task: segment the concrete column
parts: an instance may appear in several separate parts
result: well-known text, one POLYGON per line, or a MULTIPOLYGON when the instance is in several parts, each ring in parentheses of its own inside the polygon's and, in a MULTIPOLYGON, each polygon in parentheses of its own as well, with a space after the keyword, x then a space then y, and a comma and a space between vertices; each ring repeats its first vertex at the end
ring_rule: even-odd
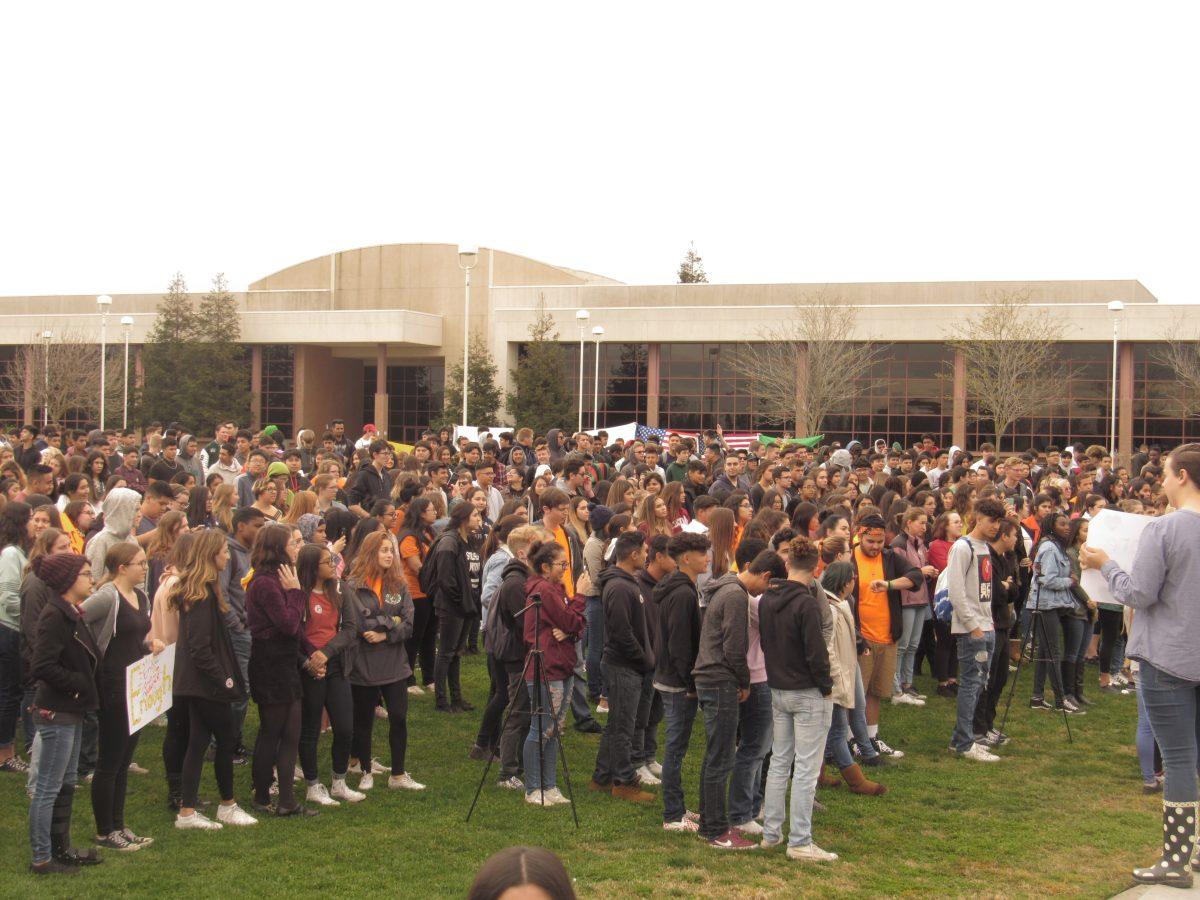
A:
MULTIPOLYGON (((35 371, 33 352, 26 352, 24 359, 24 388, 23 393, 24 423, 37 423, 40 427, 42 420, 41 411, 34 405, 34 379, 38 377, 35 371)), ((32 351, 31 345, 26 351, 32 351)), ((43 348, 43 356, 45 352, 43 348)))
POLYGON ((960 350, 955 349, 954 354, 952 400, 952 444, 961 448, 966 446, 966 418, 967 402, 966 379, 966 363, 965 354, 960 350))
POLYGON ((262 427, 261 418, 263 371, 263 349, 261 345, 256 345, 251 347, 250 422, 251 431, 257 431, 262 427))
POLYGON ((649 427, 659 427, 660 411, 660 344, 651 342, 648 346, 647 367, 647 420, 645 424, 649 427))
POLYGON ((1123 340, 1118 347, 1118 417, 1117 424, 1118 446, 1118 458, 1122 464, 1128 465, 1133 456, 1133 420, 1134 374, 1133 343, 1123 340))
POLYGON ((387 376, 387 343, 378 343, 377 347, 376 362, 376 389, 374 397, 375 418, 374 423, 381 436, 388 436, 388 409, 387 376))

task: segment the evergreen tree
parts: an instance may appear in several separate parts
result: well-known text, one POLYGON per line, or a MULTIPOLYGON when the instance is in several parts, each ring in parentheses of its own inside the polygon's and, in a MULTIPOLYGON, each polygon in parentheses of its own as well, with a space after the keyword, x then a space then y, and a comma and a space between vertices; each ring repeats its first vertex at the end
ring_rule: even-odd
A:
POLYGON ((538 312, 529 329, 530 340, 525 346, 517 369, 510 372, 510 379, 515 389, 507 395, 507 407, 518 426, 531 428, 542 435, 550 428, 571 428, 577 413, 574 396, 567 377, 567 359, 563 348, 558 342, 558 335, 553 317, 545 310, 544 299, 539 299, 538 312))
POLYGON ((694 243, 689 243, 689 248, 679 268, 678 275, 678 280, 680 284, 699 283, 708 283, 707 275, 704 269, 702 258, 695 251, 694 243))
MULTIPOLYGON (((499 424, 497 419, 503 398, 502 393, 496 381, 498 369, 483 339, 477 335, 471 338, 469 346, 468 395, 468 409, 469 423, 485 427, 499 424)), ((445 405, 441 415, 432 422, 432 427, 452 426, 460 423, 462 415, 462 394, 463 368, 460 362, 450 368, 447 374, 444 393, 445 405)))
POLYGON ((181 377, 181 373, 190 373, 199 358, 200 319, 193 300, 189 294, 183 274, 177 272, 158 305, 155 320, 142 353, 144 383, 138 394, 135 405, 138 418, 143 422, 154 420, 166 422, 179 418, 181 412, 190 409, 196 394, 196 380, 189 377, 181 377))

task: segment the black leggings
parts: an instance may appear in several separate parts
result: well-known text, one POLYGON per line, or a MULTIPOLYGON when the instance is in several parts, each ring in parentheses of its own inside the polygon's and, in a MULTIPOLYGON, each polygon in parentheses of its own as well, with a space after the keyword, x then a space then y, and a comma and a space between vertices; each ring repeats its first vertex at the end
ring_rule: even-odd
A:
POLYGON ((405 772, 405 759, 407 743, 407 713, 408 697, 406 681, 402 680, 379 686, 351 685, 354 709, 352 751, 365 773, 370 771, 372 735, 375 719, 375 709, 381 697, 388 713, 389 739, 391 758, 391 775, 399 775, 405 772))
POLYGON ((299 747, 299 757, 306 781, 313 782, 319 780, 318 757, 317 753, 323 710, 328 712, 333 735, 332 752, 332 773, 334 778, 343 778, 347 771, 353 732, 353 702, 349 683, 340 673, 317 679, 302 671, 301 678, 303 695, 299 747))
POLYGON ((435 670, 435 689, 438 702, 445 702, 448 686, 450 702, 460 701, 462 695, 460 675, 462 654, 466 644, 469 620, 461 616, 451 613, 442 613, 438 620, 438 633, 437 654, 435 670))
POLYGON ((407 680, 410 685, 416 685, 416 667, 419 660, 423 685, 427 687, 434 683, 437 631, 438 618, 431 601, 426 598, 414 598, 414 619, 412 636, 406 641, 406 651, 414 673, 407 680))
POLYGON ((1100 673, 1107 675, 1111 670, 1112 656, 1123 625, 1123 611, 1100 608, 1098 612, 1098 618, 1101 636, 1099 649, 1100 673))
POLYGON ((97 835, 106 835, 125 827, 124 816, 128 771, 141 732, 130 734, 125 696, 106 696, 101 705, 98 718, 98 760, 91 787, 91 797, 97 835))
POLYGON ((952 633, 950 625, 941 622, 935 618, 934 623, 935 647, 933 662, 933 676, 940 684, 956 678, 958 672, 956 638, 952 633))
POLYGON ((189 705, 190 697, 173 696, 172 705, 167 712, 167 725, 162 747, 162 757, 165 773, 169 782, 181 774, 188 745, 190 728, 189 705))
POLYGON ((1033 691, 1033 697, 1043 698, 1046 676, 1050 675, 1051 687, 1057 700, 1062 701, 1064 688, 1061 676, 1061 664, 1063 660, 1063 636, 1065 629, 1065 619, 1070 615, 1070 610, 1064 607, 1032 612, 1031 625, 1033 632, 1033 656, 1035 661, 1033 691))
POLYGON ((227 802, 234 799, 233 774, 233 756, 238 735, 230 701, 217 701, 196 697, 188 697, 189 737, 182 772, 182 808, 195 808, 203 764, 210 740, 216 738, 214 769, 221 800, 227 802))
POLYGON ((488 701, 484 711, 475 744, 485 749, 498 750, 501 735, 499 731, 504 713, 509 701, 508 674, 506 670, 506 664, 488 653, 487 658, 490 686, 488 701))
POLYGON ((254 750, 252 776, 256 802, 265 805, 270 802, 269 790, 273 780, 273 773, 277 773, 279 787, 278 804, 279 809, 291 809, 296 805, 293 786, 294 773, 298 750, 301 716, 301 703, 299 699, 289 703, 271 704, 258 704, 260 723, 254 750))

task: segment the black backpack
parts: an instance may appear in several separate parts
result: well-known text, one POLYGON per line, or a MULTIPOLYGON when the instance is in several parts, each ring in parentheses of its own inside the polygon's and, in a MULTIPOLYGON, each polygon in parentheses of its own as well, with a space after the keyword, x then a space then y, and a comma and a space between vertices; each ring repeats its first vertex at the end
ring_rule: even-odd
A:
POLYGON ((418 580, 421 591, 428 597, 432 597, 436 587, 434 557, 440 543, 445 540, 454 540, 454 535, 450 533, 444 533, 433 542, 424 560, 418 573, 418 580))

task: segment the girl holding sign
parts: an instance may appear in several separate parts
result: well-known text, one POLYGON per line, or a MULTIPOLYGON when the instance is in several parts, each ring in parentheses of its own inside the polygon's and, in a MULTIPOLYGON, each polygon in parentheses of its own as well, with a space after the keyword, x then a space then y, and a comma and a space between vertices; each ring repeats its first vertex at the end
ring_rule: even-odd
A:
POLYGON ((81 612, 102 654, 98 675, 100 706, 98 716, 98 758, 91 789, 93 811, 96 823, 96 844, 117 851, 135 851, 153 842, 151 838, 139 836, 125 826, 124 815, 128 771, 141 732, 131 734, 126 697, 126 669, 149 652, 157 654, 165 648, 163 642, 148 638, 150 627, 150 603, 143 589, 147 565, 146 554, 136 543, 120 543, 112 546, 107 552, 105 562, 106 572, 98 590, 81 605, 81 612))
POLYGON ((1199 789, 1197 779, 1198 735, 1200 731, 1200 655, 1197 651, 1197 636, 1200 632, 1200 481, 1200 443, 1179 446, 1167 457, 1163 486, 1174 512, 1151 522, 1140 535, 1131 573, 1126 571, 1099 548, 1084 544, 1079 553, 1083 567, 1100 569, 1114 598, 1135 611, 1126 656, 1139 662, 1138 691, 1163 756, 1165 776, 1163 803, 1163 847, 1160 860, 1151 866, 1133 871, 1136 882, 1190 887, 1200 863, 1195 854, 1199 789))

